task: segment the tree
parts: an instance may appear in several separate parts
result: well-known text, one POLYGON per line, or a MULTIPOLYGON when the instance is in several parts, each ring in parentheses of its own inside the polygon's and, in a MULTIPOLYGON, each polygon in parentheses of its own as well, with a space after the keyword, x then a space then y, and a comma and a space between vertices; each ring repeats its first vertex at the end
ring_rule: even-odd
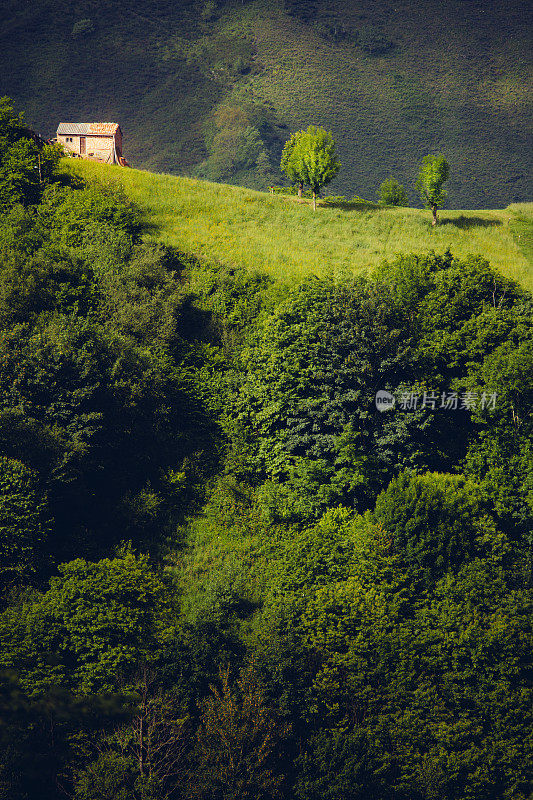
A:
POLYGON ((280 722, 274 710, 269 706, 254 663, 242 667, 240 675, 235 684, 231 685, 229 668, 220 667, 219 675, 220 689, 212 685, 212 695, 200 703, 201 718, 197 734, 197 770, 194 776, 194 785, 190 796, 196 800, 229 800, 237 797, 243 800, 272 800, 279 796, 283 777, 279 772, 281 745, 288 732, 288 728, 280 722))
MULTIPOLYGON (((139 540, 139 535, 154 542, 167 522, 169 505, 181 506, 185 498, 177 495, 163 477, 166 469, 182 469, 176 459, 177 429, 184 431, 175 414, 178 402, 182 421, 194 414, 190 427, 190 453, 198 448, 198 413, 208 425, 207 416, 188 388, 192 365, 179 370, 178 363, 192 347, 178 331, 190 324, 185 291, 177 278, 178 259, 167 248, 139 243, 139 215, 126 198, 108 188, 63 186, 48 181, 42 193, 37 212, 17 204, 0 217, 0 327, 4 331, 0 343, 0 452, 39 472, 54 522, 52 561, 60 562, 84 555, 95 561, 121 538, 139 540), (118 452, 132 444, 144 463, 118 452), (143 427, 147 435, 142 446, 139 439, 143 427), (131 374, 135 371, 143 386, 131 374)), ((0 122, 11 136, 7 111, 0 105, 0 122)), ((200 462, 189 460, 188 471, 200 462)), ((183 488, 193 485, 186 479, 183 488)))
POLYGON ((337 175, 341 166, 336 154, 335 142, 331 133, 320 127, 310 126, 307 130, 296 132, 286 144, 281 158, 281 168, 293 183, 298 183, 300 195, 304 184, 311 187, 313 194, 313 209, 316 210, 316 197, 322 187, 330 183, 333 178, 337 175))
POLYGON ((342 512, 327 522, 335 524, 339 547, 314 551, 311 531, 303 533, 310 547, 293 552, 294 535, 288 535, 274 557, 281 567, 272 574, 264 607, 257 658, 265 668, 268 689, 283 699, 283 709, 290 709, 294 730, 302 719, 310 736, 299 743, 294 792, 289 795, 300 800, 388 798, 483 800, 496 796, 524 800, 529 797, 527 776, 531 769, 532 746, 526 733, 531 717, 530 657, 530 593, 514 587, 515 557, 510 541, 486 522, 479 496, 467 496, 475 487, 460 476, 413 476, 408 489, 412 502, 399 513, 395 532, 391 523, 396 512, 392 495, 388 498, 387 527, 367 516, 351 517, 342 512), (481 534, 475 550, 445 565, 430 591, 422 591, 406 560, 407 548, 396 535, 413 509, 418 533, 432 533, 434 525, 443 536, 451 520, 451 536, 460 531, 452 512, 457 499, 461 523, 481 534), (287 581, 292 565, 287 556, 300 568, 294 582, 287 581))
POLYGON ((106 796, 115 800, 169 800, 177 797, 177 787, 186 783, 186 755, 189 745, 188 719, 180 713, 179 703, 172 693, 166 693, 158 685, 162 677, 155 671, 148 671, 145 667, 141 672, 136 687, 139 704, 128 723, 116 725, 110 732, 103 732, 95 745, 95 758, 75 773, 74 780, 76 800, 100 800, 106 796))
POLYGON ((39 201, 43 188, 53 175, 59 161, 62 149, 57 145, 39 145, 32 134, 24 125, 23 114, 18 114, 14 111, 11 100, 4 96, 0 100, 0 208, 6 209, 17 203, 28 206, 39 201))
POLYGON ((429 473, 418 475, 403 471, 397 479, 393 479, 386 490, 378 496, 374 515, 376 520, 391 537, 397 552, 402 554, 405 562, 424 584, 429 585, 446 572, 456 568, 479 553, 480 542, 485 534, 494 527, 489 518, 484 514, 479 486, 460 475, 429 473))
POLYGON ((419 175, 415 184, 426 207, 431 208, 433 216, 432 225, 434 226, 438 223, 437 214, 437 210, 442 204, 447 195, 447 193, 443 186, 449 175, 449 167, 448 163, 442 154, 434 156, 429 154, 423 158, 419 175))
POLYGON ((380 202, 386 205, 399 206, 406 206, 408 201, 407 195, 403 186, 398 183, 395 179, 391 177, 385 180, 380 187, 379 194, 380 202))
POLYGON ((252 120, 249 112, 240 106, 222 104, 217 110, 214 117, 215 129, 209 133, 206 140, 209 156, 204 165, 202 174, 216 180, 226 177, 241 170, 253 169, 261 152, 264 148, 260 132, 252 120))

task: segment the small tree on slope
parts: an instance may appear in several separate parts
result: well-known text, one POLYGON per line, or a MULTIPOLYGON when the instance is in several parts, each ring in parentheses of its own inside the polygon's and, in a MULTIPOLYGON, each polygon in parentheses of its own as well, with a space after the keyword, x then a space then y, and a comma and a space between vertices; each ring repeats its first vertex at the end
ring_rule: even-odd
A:
POLYGON ((313 194, 313 209, 316 210, 316 197, 322 187, 326 185, 337 175, 341 165, 336 154, 335 142, 331 133, 320 127, 310 126, 307 130, 295 133, 287 143, 284 149, 281 162, 281 168, 293 183, 299 183, 299 196, 304 184, 311 187, 313 194))
POLYGON ((426 207, 431 208, 433 216, 432 221, 433 227, 438 223, 437 210, 442 204, 447 195, 447 193, 443 186, 449 175, 449 167, 448 163, 442 154, 437 155, 428 155, 423 158, 421 168, 415 186, 420 193, 420 196, 426 207))

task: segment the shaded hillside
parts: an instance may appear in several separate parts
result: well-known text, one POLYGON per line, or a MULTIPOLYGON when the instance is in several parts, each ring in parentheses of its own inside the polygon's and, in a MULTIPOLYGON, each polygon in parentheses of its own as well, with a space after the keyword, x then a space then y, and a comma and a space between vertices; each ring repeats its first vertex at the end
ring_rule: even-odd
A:
POLYGON ((290 132, 312 122, 331 127, 338 142, 343 169, 332 191, 374 197, 380 182, 392 173, 409 188, 412 203, 417 199, 411 187, 422 155, 441 149, 451 162, 450 207, 499 207, 530 198, 531 142, 528 134, 531 106, 530 10, 526 0, 512 0, 508 3, 453 0, 441 5, 425 0, 378 0, 370 5, 358 0, 211 2, 191 0, 180 3, 132 0, 117 5, 94 0, 37 0, 31 4, 12 0, 6 3, 0 33, 1 91, 28 110, 28 121, 45 135, 52 135, 60 119, 107 119, 119 121, 125 133, 125 152, 136 166, 168 172, 195 174, 205 178, 261 188, 278 179, 280 148, 290 132))
POLYGON ((379 207, 367 201, 322 200, 317 212, 292 196, 61 157, 59 147, 37 144, 4 98, 0 108, 0 796, 4 800, 436 800, 531 800, 533 701, 532 669, 533 369, 532 295, 477 256, 419 251, 430 244, 495 254, 509 273, 531 249, 531 202, 491 211, 446 211, 435 231, 425 210, 379 207), (402 246, 402 239, 419 253, 398 255, 369 274, 336 278, 402 246))
POLYGON ((189 254, 234 268, 243 267, 251 271, 260 271, 281 279, 301 279, 308 275, 342 277, 372 268, 402 252, 426 253, 432 250, 442 254, 449 248, 461 258, 473 253, 480 254, 505 275, 518 281, 528 289, 533 288, 533 254, 531 250, 533 223, 533 204, 515 204, 503 210, 442 211, 440 226, 432 228, 430 211, 410 208, 381 207, 369 202, 346 203, 329 200, 315 214, 309 203, 299 204, 295 197, 261 193, 242 188, 97 164, 86 161, 69 159, 63 161, 63 168, 86 179, 119 185, 145 211, 149 238, 189 254))

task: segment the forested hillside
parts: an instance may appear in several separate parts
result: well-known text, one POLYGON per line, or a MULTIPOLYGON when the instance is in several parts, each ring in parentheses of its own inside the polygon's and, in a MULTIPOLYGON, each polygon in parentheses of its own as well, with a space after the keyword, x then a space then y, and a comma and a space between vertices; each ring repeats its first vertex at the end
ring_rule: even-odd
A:
POLYGON ((93 0, 5 0, 0 28, 0 89, 28 111, 28 121, 43 135, 52 136, 60 120, 110 120, 120 122, 125 134, 125 153, 135 166, 261 188, 278 179, 281 148, 291 132, 311 123, 324 125, 334 133, 343 167, 334 185, 336 193, 375 198, 380 183, 391 174, 408 187, 411 203, 417 198, 412 188, 420 158, 428 152, 443 151, 451 164, 450 203, 452 208, 496 208, 531 198, 531 8, 527 0, 449 0, 444 4, 425 0, 375 0, 371 3, 349 0, 183 0, 179 3, 159 0, 125 0, 120 4, 93 0))
POLYGON ((478 255, 399 254, 365 276, 311 275, 299 282, 282 280, 155 243, 153 221, 117 187, 61 172, 55 146, 38 147, 5 99, 0 106, 0 680, 0 799, 10 800, 316 800, 529 800, 533 767, 531 659, 533 468, 533 297, 478 255), (376 406, 376 392, 386 393, 388 409, 376 406))

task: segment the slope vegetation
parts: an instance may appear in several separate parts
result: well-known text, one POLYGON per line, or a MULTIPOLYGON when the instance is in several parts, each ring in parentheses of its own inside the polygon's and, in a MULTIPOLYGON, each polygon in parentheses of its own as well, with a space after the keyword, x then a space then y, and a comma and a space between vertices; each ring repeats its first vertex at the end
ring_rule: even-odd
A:
POLYGON ((124 129, 126 155, 138 167, 261 188, 278 179, 280 149, 290 132, 310 123, 324 124, 334 131, 343 165, 334 192, 375 197, 379 184, 391 173, 407 185, 415 202, 412 186, 421 156, 442 149, 451 163, 450 203, 454 208, 500 207, 531 198, 529 176, 531 168, 529 129, 531 109, 530 4, 525 0, 467 0, 436 4, 427 0, 319 0, 315 2, 296 0, 184 0, 179 3, 157 0, 126 0, 119 4, 93 0, 36 0, 30 4, 19 0, 6 0, 0 33, 0 66, 4 91, 28 112, 28 120, 42 135, 53 135, 60 120, 116 119, 124 129))
POLYGON ((440 225, 434 230, 430 224, 430 212, 409 208, 380 207, 371 203, 334 203, 323 206, 315 213, 307 202, 300 204, 292 196, 267 194, 247 189, 188 178, 106 166, 79 160, 64 160, 62 169, 86 178, 121 185, 128 196, 144 209, 149 237, 175 247, 183 252, 232 266, 240 265, 282 278, 297 279, 309 274, 339 278, 376 265, 400 252, 446 251, 449 247, 458 258, 473 253, 482 255, 504 274, 519 281, 528 288, 533 288, 533 263, 531 249, 531 234, 533 219, 533 204, 515 204, 503 210, 464 211, 442 211, 440 225))

